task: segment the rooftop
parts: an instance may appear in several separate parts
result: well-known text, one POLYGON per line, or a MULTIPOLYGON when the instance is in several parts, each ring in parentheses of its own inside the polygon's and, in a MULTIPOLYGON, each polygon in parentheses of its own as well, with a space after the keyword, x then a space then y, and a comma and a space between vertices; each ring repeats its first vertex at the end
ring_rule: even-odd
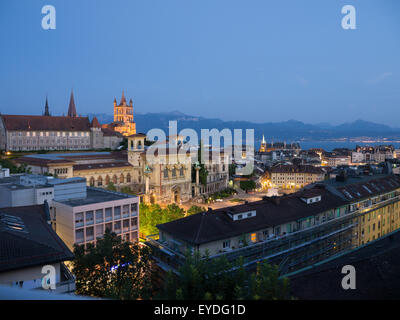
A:
POLYGON ((200 213, 167 223, 158 225, 159 230, 172 234, 177 238, 193 244, 201 244, 236 236, 262 229, 283 224, 324 212, 328 210, 346 205, 346 201, 323 188, 319 188, 317 193, 322 196, 322 201, 316 202, 312 204, 307 204, 300 199, 303 195, 302 191, 281 197, 269 198, 263 200, 235 206, 200 213), (250 218, 237 221, 233 221, 227 214, 236 214, 249 212, 255 210, 257 215, 250 218))
POLYGON ((372 242, 348 253, 330 260, 289 276, 290 280, 290 286, 292 295, 300 299, 315 299, 322 300, 333 299, 337 300, 368 299, 400 299, 400 278, 397 273, 400 267, 400 232, 398 231, 381 239, 372 242), (355 267, 356 273, 356 290, 344 290, 341 285, 342 280, 344 276, 341 271, 344 265, 351 265, 355 267))
POLYGON ((46 221, 46 210, 45 205, 23 206, 22 207, 0 208, 0 216, 5 217, 5 215, 10 216, 15 220, 20 222, 24 227, 22 231, 17 228, 11 228, 7 227, 6 219, 0 223, 0 272, 34 266, 54 263, 73 259, 73 254, 66 246, 46 221))
POLYGON ((56 201, 58 202, 72 207, 76 207, 81 206, 97 203, 107 202, 112 201, 121 200, 129 198, 136 198, 136 196, 126 194, 117 192, 109 191, 104 189, 89 187, 87 187, 87 194, 86 198, 82 199, 78 199, 61 201, 56 201))

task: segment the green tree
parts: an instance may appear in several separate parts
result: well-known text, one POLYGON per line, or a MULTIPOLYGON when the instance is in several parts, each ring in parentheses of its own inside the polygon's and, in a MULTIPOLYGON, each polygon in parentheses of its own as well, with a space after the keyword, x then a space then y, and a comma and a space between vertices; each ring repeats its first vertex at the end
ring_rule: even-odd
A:
POLYGON ((84 246, 75 245, 74 248, 75 259, 73 261, 73 272, 76 277, 76 294, 125 300, 132 299, 149 299, 151 295, 151 270, 150 249, 137 243, 133 243, 122 241, 120 236, 106 230, 103 239, 98 239, 96 246, 88 243, 86 251, 84 246))
POLYGON ((117 189, 113 182, 109 182, 107 186, 107 190, 113 191, 117 191, 117 189))
POLYGON ((198 213, 203 212, 207 210, 205 207, 195 206, 197 205, 192 205, 187 211, 187 215, 192 215, 198 213))
POLYGON ((256 183, 252 180, 246 180, 244 181, 240 181, 240 188, 243 190, 247 191, 252 190, 256 188, 256 183))
POLYGON ((248 272, 243 266, 244 262, 243 258, 239 258, 237 262, 233 264, 223 257, 221 258, 210 259, 207 255, 203 260, 197 252, 192 255, 188 251, 184 265, 179 268, 178 275, 170 271, 167 275, 164 288, 158 298, 176 300, 218 300, 281 299, 288 299, 289 285, 287 278, 279 278, 278 268, 265 262, 258 265, 256 272, 252 273, 248 272))
POLYGON ((139 220, 141 233, 148 235, 153 234, 157 234, 158 232, 156 225, 166 223, 177 219, 184 218, 185 214, 184 210, 175 204, 169 204, 166 208, 162 208, 157 204, 153 204, 149 205, 141 202, 139 212, 140 218, 139 220))

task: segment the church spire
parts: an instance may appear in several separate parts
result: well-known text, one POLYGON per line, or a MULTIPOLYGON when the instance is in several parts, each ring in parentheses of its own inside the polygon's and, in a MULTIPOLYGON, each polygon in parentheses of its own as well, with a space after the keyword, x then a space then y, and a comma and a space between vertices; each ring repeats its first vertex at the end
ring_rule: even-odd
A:
POLYGON ((120 103, 120 105, 126 105, 126 99, 124 93, 124 91, 122 91, 122 95, 120 103))
POLYGON ((77 117, 77 115, 74 99, 73 91, 71 89, 70 102, 69 101, 68 116, 70 117, 77 117))
POLYGON ((45 110, 44 115, 45 116, 50 116, 48 102, 48 98, 46 94, 45 110))

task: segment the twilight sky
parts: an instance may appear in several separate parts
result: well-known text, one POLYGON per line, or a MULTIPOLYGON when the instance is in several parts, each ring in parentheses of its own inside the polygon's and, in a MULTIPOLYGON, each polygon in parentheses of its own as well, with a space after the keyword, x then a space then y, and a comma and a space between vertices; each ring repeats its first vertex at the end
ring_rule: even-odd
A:
POLYGON ((400 109, 400 1, 396 0, 245 0, 56 0, 0 0, 0 112, 8 114, 42 114, 47 93, 51 113, 60 115, 67 112, 70 91, 73 87, 78 114, 112 113, 113 98, 119 100, 123 88, 128 99, 132 96, 136 104, 135 112, 164 112, 176 110, 189 114, 231 120, 247 120, 257 122, 274 122, 294 119, 310 123, 328 122, 334 124, 362 119, 399 127, 400 109), (341 7, 347 4, 354 5, 357 11, 357 30, 344 30, 341 26, 341 7), (42 6, 52 4, 56 9, 56 30, 42 30, 42 6))

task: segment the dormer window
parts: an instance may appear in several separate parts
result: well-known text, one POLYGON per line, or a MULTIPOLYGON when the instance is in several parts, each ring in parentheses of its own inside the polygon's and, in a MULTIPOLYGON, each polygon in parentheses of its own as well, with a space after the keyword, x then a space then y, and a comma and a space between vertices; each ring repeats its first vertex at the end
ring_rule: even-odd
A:
POLYGON ((301 200, 308 204, 316 203, 317 202, 321 201, 321 195, 317 195, 319 196, 307 197, 301 197, 301 200))

